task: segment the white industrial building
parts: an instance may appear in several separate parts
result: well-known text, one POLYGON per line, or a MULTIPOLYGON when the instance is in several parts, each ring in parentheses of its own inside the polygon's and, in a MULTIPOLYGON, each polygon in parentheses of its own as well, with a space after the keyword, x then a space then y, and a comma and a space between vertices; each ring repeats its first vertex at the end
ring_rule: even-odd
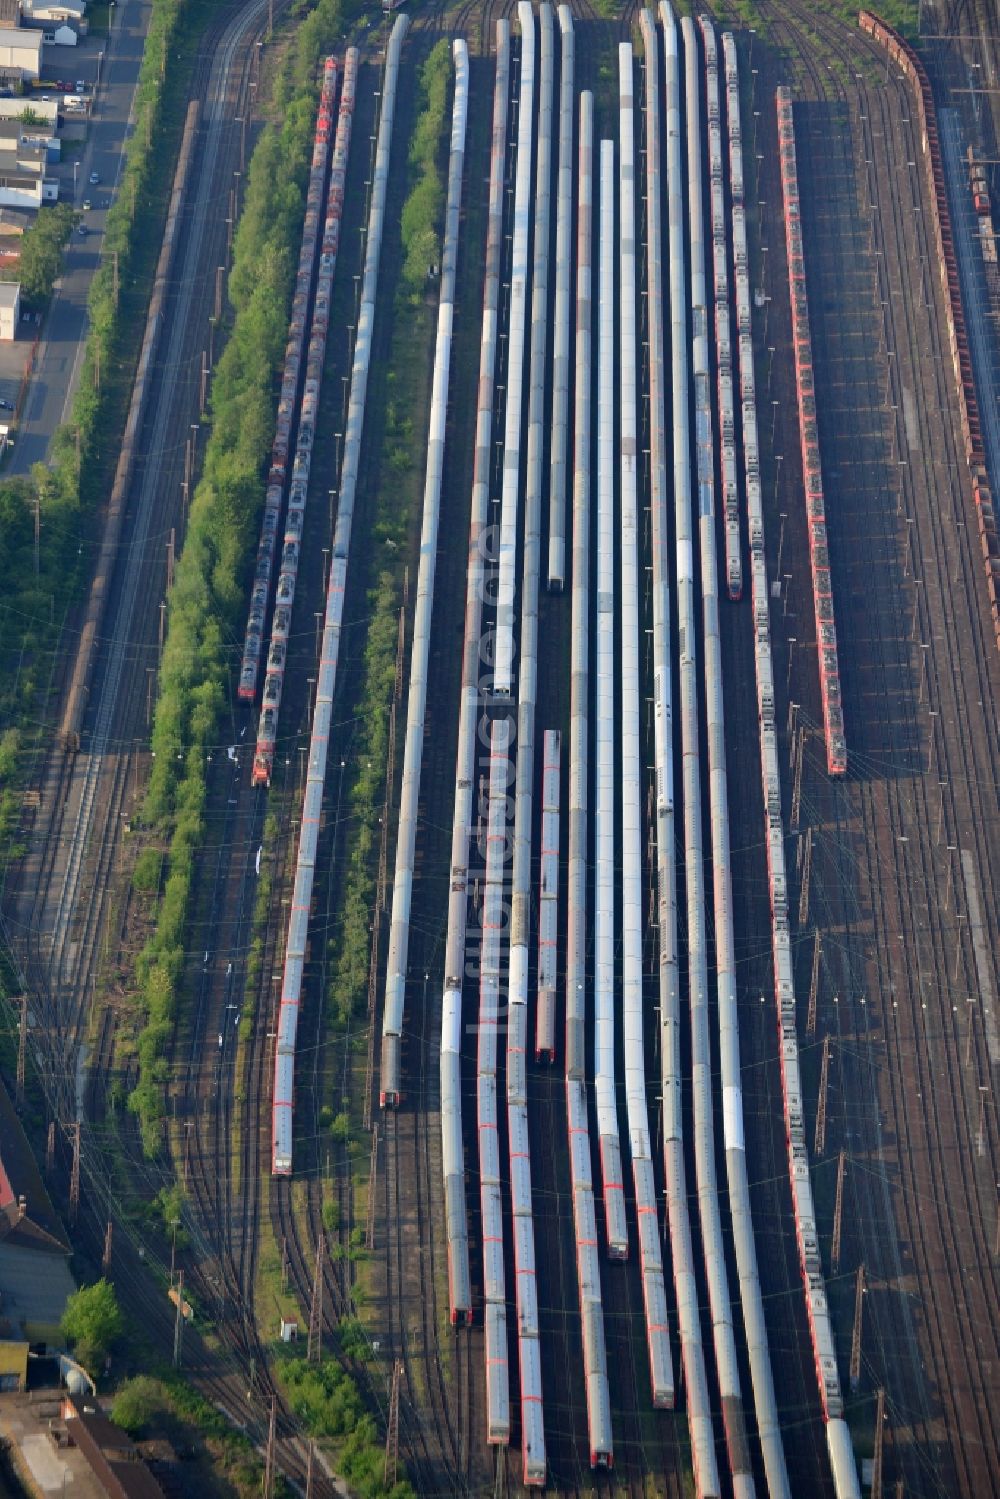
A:
POLYGON ((13 341, 16 337, 19 317, 20 287, 18 283, 10 283, 0 282, 0 341, 13 341))
POLYGON ((86 35, 88 27, 84 18, 86 7, 84 0, 21 0, 21 15, 22 25, 27 28, 41 28, 45 41, 57 45, 76 45, 81 35, 86 35))
POLYGON ((19 74, 22 81, 35 81, 41 76, 41 63, 43 40, 43 32, 22 27, 16 28, 0 27, 0 73, 19 74))

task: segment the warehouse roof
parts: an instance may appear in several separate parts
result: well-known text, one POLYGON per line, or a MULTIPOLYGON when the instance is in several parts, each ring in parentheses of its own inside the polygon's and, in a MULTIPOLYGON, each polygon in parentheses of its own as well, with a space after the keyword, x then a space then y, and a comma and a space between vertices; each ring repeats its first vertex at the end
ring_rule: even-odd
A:
POLYGON ((164 1499, 162 1488, 145 1464, 139 1451, 129 1436, 93 1407, 74 1399, 64 1402, 67 1432, 87 1460, 106 1493, 117 1499, 164 1499))

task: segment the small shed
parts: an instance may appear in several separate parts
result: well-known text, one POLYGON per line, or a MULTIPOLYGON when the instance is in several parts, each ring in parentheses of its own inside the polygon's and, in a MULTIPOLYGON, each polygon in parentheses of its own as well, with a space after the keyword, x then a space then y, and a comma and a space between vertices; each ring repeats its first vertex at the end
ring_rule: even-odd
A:
POLYGON ((12 341, 16 338, 19 316, 20 284, 0 282, 0 341, 12 341))

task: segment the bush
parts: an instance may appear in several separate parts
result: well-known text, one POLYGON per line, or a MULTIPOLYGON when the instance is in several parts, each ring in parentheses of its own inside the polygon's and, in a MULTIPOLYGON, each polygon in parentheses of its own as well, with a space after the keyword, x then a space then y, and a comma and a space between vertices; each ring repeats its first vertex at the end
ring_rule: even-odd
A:
POLYGON ((63 1334, 74 1348, 77 1358, 86 1366, 96 1366, 101 1362, 123 1330, 123 1321, 113 1286, 104 1278, 90 1286, 79 1289, 68 1298, 61 1324, 63 1334))
POLYGON ((163 853, 159 848, 149 847, 144 850, 137 860, 133 875, 133 885, 137 892, 149 894, 154 893, 159 889, 161 873, 163 865, 163 853))
POLYGON ((119 1387, 111 1406, 111 1419, 133 1437, 140 1434, 157 1412, 163 1408, 166 1398, 166 1392, 162 1382, 147 1375, 139 1375, 127 1381, 119 1387))
POLYGON ((441 162, 443 151, 444 129, 452 67, 449 44, 443 39, 434 48, 420 70, 418 88, 419 114, 410 149, 410 162, 417 170, 417 179, 404 205, 401 222, 402 241, 404 251, 403 284, 415 295, 426 283, 431 267, 439 264, 441 256, 440 229, 445 200, 445 191, 441 162))
POLYGON ((312 1436, 329 1438, 338 1443, 337 1469, 360 1499, 411 1499, 413 1491, 404 1479, 388 1489, 384 1482, 384 1449, 374 1422, 365 1412, 354 1379, 332 1359, 324 1359, 318 1364, 310 1364, 300 1357, 281 1361, 277 1366, 277 1374, 292 1409, 312 1436))

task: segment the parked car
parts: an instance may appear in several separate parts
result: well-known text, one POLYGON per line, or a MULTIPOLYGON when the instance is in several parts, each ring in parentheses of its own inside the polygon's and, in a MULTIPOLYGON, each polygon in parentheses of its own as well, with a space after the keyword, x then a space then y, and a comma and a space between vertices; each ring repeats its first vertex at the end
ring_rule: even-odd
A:
POLYGON ((15 410, 14 403, 5 399, 0 399, 0 410, 11 411, 15 410))
POLYGON ((100 174, 93 170, 90 174, 89 179, 90 185, 94 186, 100 184, 100 174))
POLYGON ((86 237, 88 232, 87 226, 82 222, 77 225, 77 232, 79 236, 86 237))

